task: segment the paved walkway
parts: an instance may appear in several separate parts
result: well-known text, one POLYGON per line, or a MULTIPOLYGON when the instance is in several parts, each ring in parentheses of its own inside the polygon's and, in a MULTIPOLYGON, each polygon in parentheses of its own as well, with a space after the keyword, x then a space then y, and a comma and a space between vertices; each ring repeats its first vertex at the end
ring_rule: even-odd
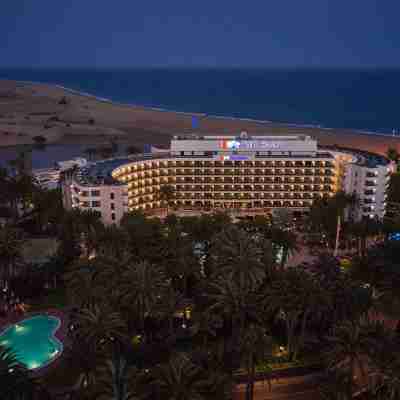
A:
MULTIPOLYGON (((263 382, 256 382, 254 390, 254 400, 318 400, 322 399, 319 393, 317 375, 306 375, 306 376, 278 379, 280 380, 273 380, 270 388, 267 381, 263 382)), ((245 400, 245 385, 242 384, 237 386, 233 396, 233 400, 245 400)))

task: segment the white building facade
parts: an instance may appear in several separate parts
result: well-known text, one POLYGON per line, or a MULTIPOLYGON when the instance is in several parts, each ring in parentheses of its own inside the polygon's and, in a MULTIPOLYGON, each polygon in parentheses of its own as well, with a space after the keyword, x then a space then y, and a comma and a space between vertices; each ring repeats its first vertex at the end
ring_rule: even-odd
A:
POLYGON ((332 151, 332 153, 338 161, 339 165, 342 165, 343 170, 342 189, 347 193, 356 195, 359 202, 359 204, 355 211, 356 212, 355 219, 361 219, 367 217, 380 219, 384 217, 386 210, 386 200, 387 196, 386 192, 389 182, 390 176, 395 170, 395 165, 391 163, 384 157, 366 152, 343 149, 339 151, 332 151))

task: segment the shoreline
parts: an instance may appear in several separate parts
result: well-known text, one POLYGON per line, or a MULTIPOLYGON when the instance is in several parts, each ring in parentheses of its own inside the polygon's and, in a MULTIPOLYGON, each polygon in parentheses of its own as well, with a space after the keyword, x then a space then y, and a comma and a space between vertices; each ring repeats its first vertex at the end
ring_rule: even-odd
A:
POLYGON ((334 127, 327 127, 322 124, 303 124, 294 122, 290 122, 267 120, 262 120, 254 118, 225 115, 212 114, 187 111, 181 111, 158 106, 148 106, 139 104, 122 102, 105 97, 101 97, 90 93, 67 87, 56 83, 49 83, 37 81, 16 81, 17 84, 26 85, 38 85, 58 88, 66 92, 85 98, 96 100, 96 101, 112 105, 159 112, 172 113, 177 115, 194 116, 201 118, 221 119, 222 120, 247 122, 267 125, 272 124, 280 125, 283 127, 291 127, 303 129, 319 129, 324 131, 328 131, 341 130, 350 131, 355 134, 370 135, 386 137, 400 138, 400 130, 398 134, 393 134, 365 129, 358 128, 334 127))
POLYGON ((356 148, 382 154, 386 153, 388 147, 396 147, 400 152, 400 134, 396 135, 386 132, 325 127, 317 124, 302 124, 279 122, 249 118, 170 110, 162 107, 148 107, 136 104, 122 103, 60 85, 27 81, 18 81, 0 80, 0 148, 33 143, 32 137, 39 135, 45 136, 48 144, 61 144, 105 145, 113 140, 129 145, 142 146, 149 143, 156 145, 167 145, 173 135, 186 134, 209 135, 237 135, 242 131, 247 131, 249 135, 308 135, 313 137, 322 145, 337 145, 356 148), (192 129, 192 116, 198 117, 199 128, 192 129), (67 105, 59 102, 64 96, 67 100, 67 105))

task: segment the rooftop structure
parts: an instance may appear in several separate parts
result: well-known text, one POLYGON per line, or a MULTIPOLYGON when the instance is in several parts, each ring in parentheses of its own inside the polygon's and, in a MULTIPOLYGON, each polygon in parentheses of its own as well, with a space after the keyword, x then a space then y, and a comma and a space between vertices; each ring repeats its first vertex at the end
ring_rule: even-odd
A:
POLYGON ((221 156, 225 155, 229 156, 238 155, 252 159, 259 157, 275 155, 278 156, 315 156, 317 149, 317 142, 308 136, 258 136, 250 137, 243 131, 240 136, 196 136, 192 135, 188 136, 175 136, 171 142, 171 155, 182 156, 197 156, 201 155, 206 156, 220 155, 221 156))

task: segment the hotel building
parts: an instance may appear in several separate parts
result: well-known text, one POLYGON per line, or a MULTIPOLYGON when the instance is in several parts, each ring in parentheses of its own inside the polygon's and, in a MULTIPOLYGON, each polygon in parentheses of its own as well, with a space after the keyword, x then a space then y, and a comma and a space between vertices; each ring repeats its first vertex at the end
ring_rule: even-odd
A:
POLYGON ((286 208, 298 212, 306 212, 315 199, 331 196, 339 190, 357 194, 362 203, 357 212, 357 217, 383 217, 385 210, 385 193, 391 166, 384 157, 364 152, 318 147, 316 140, 308 136, 249 136, 244 132, 239 136, 174 136, 169 151, 125 158, 118 158, 91 163, 67 175, 62 185, 65 208, 93 209, 101 212, 104 224, 118 223, 125 212, 137 209, 153 212, 162 207, 159 197, 160 186, 171 185, 174 189, 173 205, 180 209, 216 210, 240 210, 244 213, 268 213, 277 208, 286 208))

